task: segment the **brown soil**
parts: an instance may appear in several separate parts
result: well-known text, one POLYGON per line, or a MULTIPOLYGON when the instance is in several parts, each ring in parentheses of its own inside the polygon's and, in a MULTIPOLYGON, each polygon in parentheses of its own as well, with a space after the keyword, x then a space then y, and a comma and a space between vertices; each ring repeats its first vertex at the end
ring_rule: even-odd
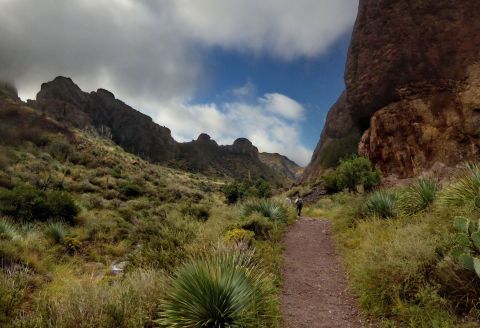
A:
POLYGON ((334 244, 331 237, 331 226, 329 221, 317 219, 301 218, 291 227, 285 239, 285 250, 284 254, 285 262, 283 270, 284 276, 284 290, 282 298, 282 309, 286 328, 300 328, 304 327, 313 328, 359 328, 365 326, 363 319, 358 310, 356 302, 348 290, 346 276, 344 271, 338 262, 334 244))

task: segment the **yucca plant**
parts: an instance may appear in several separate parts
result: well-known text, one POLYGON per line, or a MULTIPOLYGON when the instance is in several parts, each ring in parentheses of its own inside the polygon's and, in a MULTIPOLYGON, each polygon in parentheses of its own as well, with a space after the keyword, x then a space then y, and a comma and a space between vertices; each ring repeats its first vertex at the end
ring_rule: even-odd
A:
POLYGON ((246 217, 254 213, 258 213, 265 217, 275 221, 286 221, 288 216, 287 211, 284 206, 280 203, 276 201, 269 199, 262 199, 258 200, 251 201, 245 204, 243 208, 243 213, 246 217))
POLYGON ((395 216, 397 201, 398 197, 396 192, 387 190, 379 190, 370 195, 366 203, 366 210, 367 214, 372 215, 376 215, 382 218, 390 218, 395 216))
POLYGON ((420 179, 408 187, 399 197, 399 202, 398 200, 399 207, 402 211, 408 214, 412 214, 420 212, 425 210, 433 203, 436 198, 439 188, 438 182, 432 179, 420 179))
POLYGON ((247 327, 259 327, 266 326, 271 319, 275 303, 270 278, 252 263, 251 255, 231 251, 224 254, 210 256, 191 261, 179 269, 175 275, 170 287, 167 291, 164 302, 162 316, 158 323, 165 327, 200 328, 247 327))
POLYGON ((0 219, 0 239, 14 240, 19 238, 20 236, 16 228, 13 224, 8 221, 4 219, 0 219))
POLYGON ((478 207, 480 207, 480 168, 478 164, 467 164, 465 168, 458 177, 455 182, 448 186, 444 191, 439 199, 442 204, 449 207, 452 206, 458 207, 463 206, 469 203, 478 207))
POLYGON ((60 244, 64 242, 65 237, 67 233, 67 231, 64 224, 57 222, 53 222, 49 224, 48 225, 45 230, 45 235, 55 243, 60 244))

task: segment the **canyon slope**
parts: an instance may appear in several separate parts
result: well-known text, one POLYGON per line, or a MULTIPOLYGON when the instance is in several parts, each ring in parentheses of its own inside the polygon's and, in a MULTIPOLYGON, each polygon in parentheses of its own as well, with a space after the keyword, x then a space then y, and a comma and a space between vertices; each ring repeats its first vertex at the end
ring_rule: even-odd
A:
POLYGON ((319 141, 311 160, 302 177, 303 182, 319 177, 324 169, 335 165, 340 157, 355 152, 370 158, 374 165, 387 174, 393 174, 401 178, 414 176, 426 171, 452 167, 460 163, 477 159, 480 143, 480 9, 477 0, 466 0, 459 2, 448 0, 360 0, 358 16, 354 28, 345 71, 346 89, 329 113, 319 141))
MULTIPOLYGON (((242 179, 264 179, 272 183, 276 186, 284 186, 291 182, 291 177, 267 165, 260 160, 260 154, 257 148, 248 140, 244 138, 239 138, 231 145, 219 145, 206 134, 201 134, 198 139, 185 143, 180 143, 174 140, 169 129, 156 123, 148 116, 134 109, 115 97, 111 92, 103 89, 88 93, 81 90, 69 77, 58 77, 51 81, 43 84, 35 100, 29 100, 27 104, 44 115, 67 127, 93 131, 104 137, 111 139, 127 151, 149 161, 197 173, 214 176, 242 179)), ((21 101, 15 98, 16 103, 21 101)))

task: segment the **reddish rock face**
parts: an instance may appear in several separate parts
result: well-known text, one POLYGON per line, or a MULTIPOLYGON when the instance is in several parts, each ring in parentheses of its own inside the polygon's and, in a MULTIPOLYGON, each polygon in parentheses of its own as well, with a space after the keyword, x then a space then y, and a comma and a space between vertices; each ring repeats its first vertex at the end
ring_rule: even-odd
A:
POLYGON ((480 61, 480 6, 477 0, 454 1, 450 0, 360 0, 358 15, 353 34, 345 73, 346 91, 330 111, 321 139, 310 164, 305 171, 304 180, 315 178, 324 168, 335 164, 338 157, 359 147, 361 152, 367 155, 387 173, 394 173, 404 176, 413 176, 437 162, 450 166, 472 158, 477 146, 478 134, 472 123, 478 121, 476 108, 480 108, 477 66, 480 61))

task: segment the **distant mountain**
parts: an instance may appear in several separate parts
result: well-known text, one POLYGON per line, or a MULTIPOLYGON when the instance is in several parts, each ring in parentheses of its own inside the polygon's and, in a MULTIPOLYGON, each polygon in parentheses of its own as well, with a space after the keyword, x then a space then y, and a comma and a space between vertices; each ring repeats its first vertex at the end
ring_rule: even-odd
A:
POLYGON ((194 141, 183 143, 176 142, 171 135, 171 131, 166 127, 158 125, 148 116, 138 111, 119 100, 109 91, 102 89, 89 93, 83 92, 70 78, 58 77, 51 82, 43 83, 35 101, 28 101, 29 105, 60 122, 69 126, 82 129, 93 128, 99 133, 110 138, 127 151, 150 161, 209 175, 256 179, 261 178, 267 180, 276 185, 283 185, 293 177, 290 171, 284 169, 282 165, 268 165, 260 159, 259 151, 249 140, 242 138, 238 139, 231 145, 219 145, 206 134, 202 134, 194 141))
POLYGON ((301 174, 304 169, 296 163, 285 156, 277 153, 267 153, 263 152, 259 154, 260 160, 265 164, 276 171, 285 176, 295 181, 301 174))

